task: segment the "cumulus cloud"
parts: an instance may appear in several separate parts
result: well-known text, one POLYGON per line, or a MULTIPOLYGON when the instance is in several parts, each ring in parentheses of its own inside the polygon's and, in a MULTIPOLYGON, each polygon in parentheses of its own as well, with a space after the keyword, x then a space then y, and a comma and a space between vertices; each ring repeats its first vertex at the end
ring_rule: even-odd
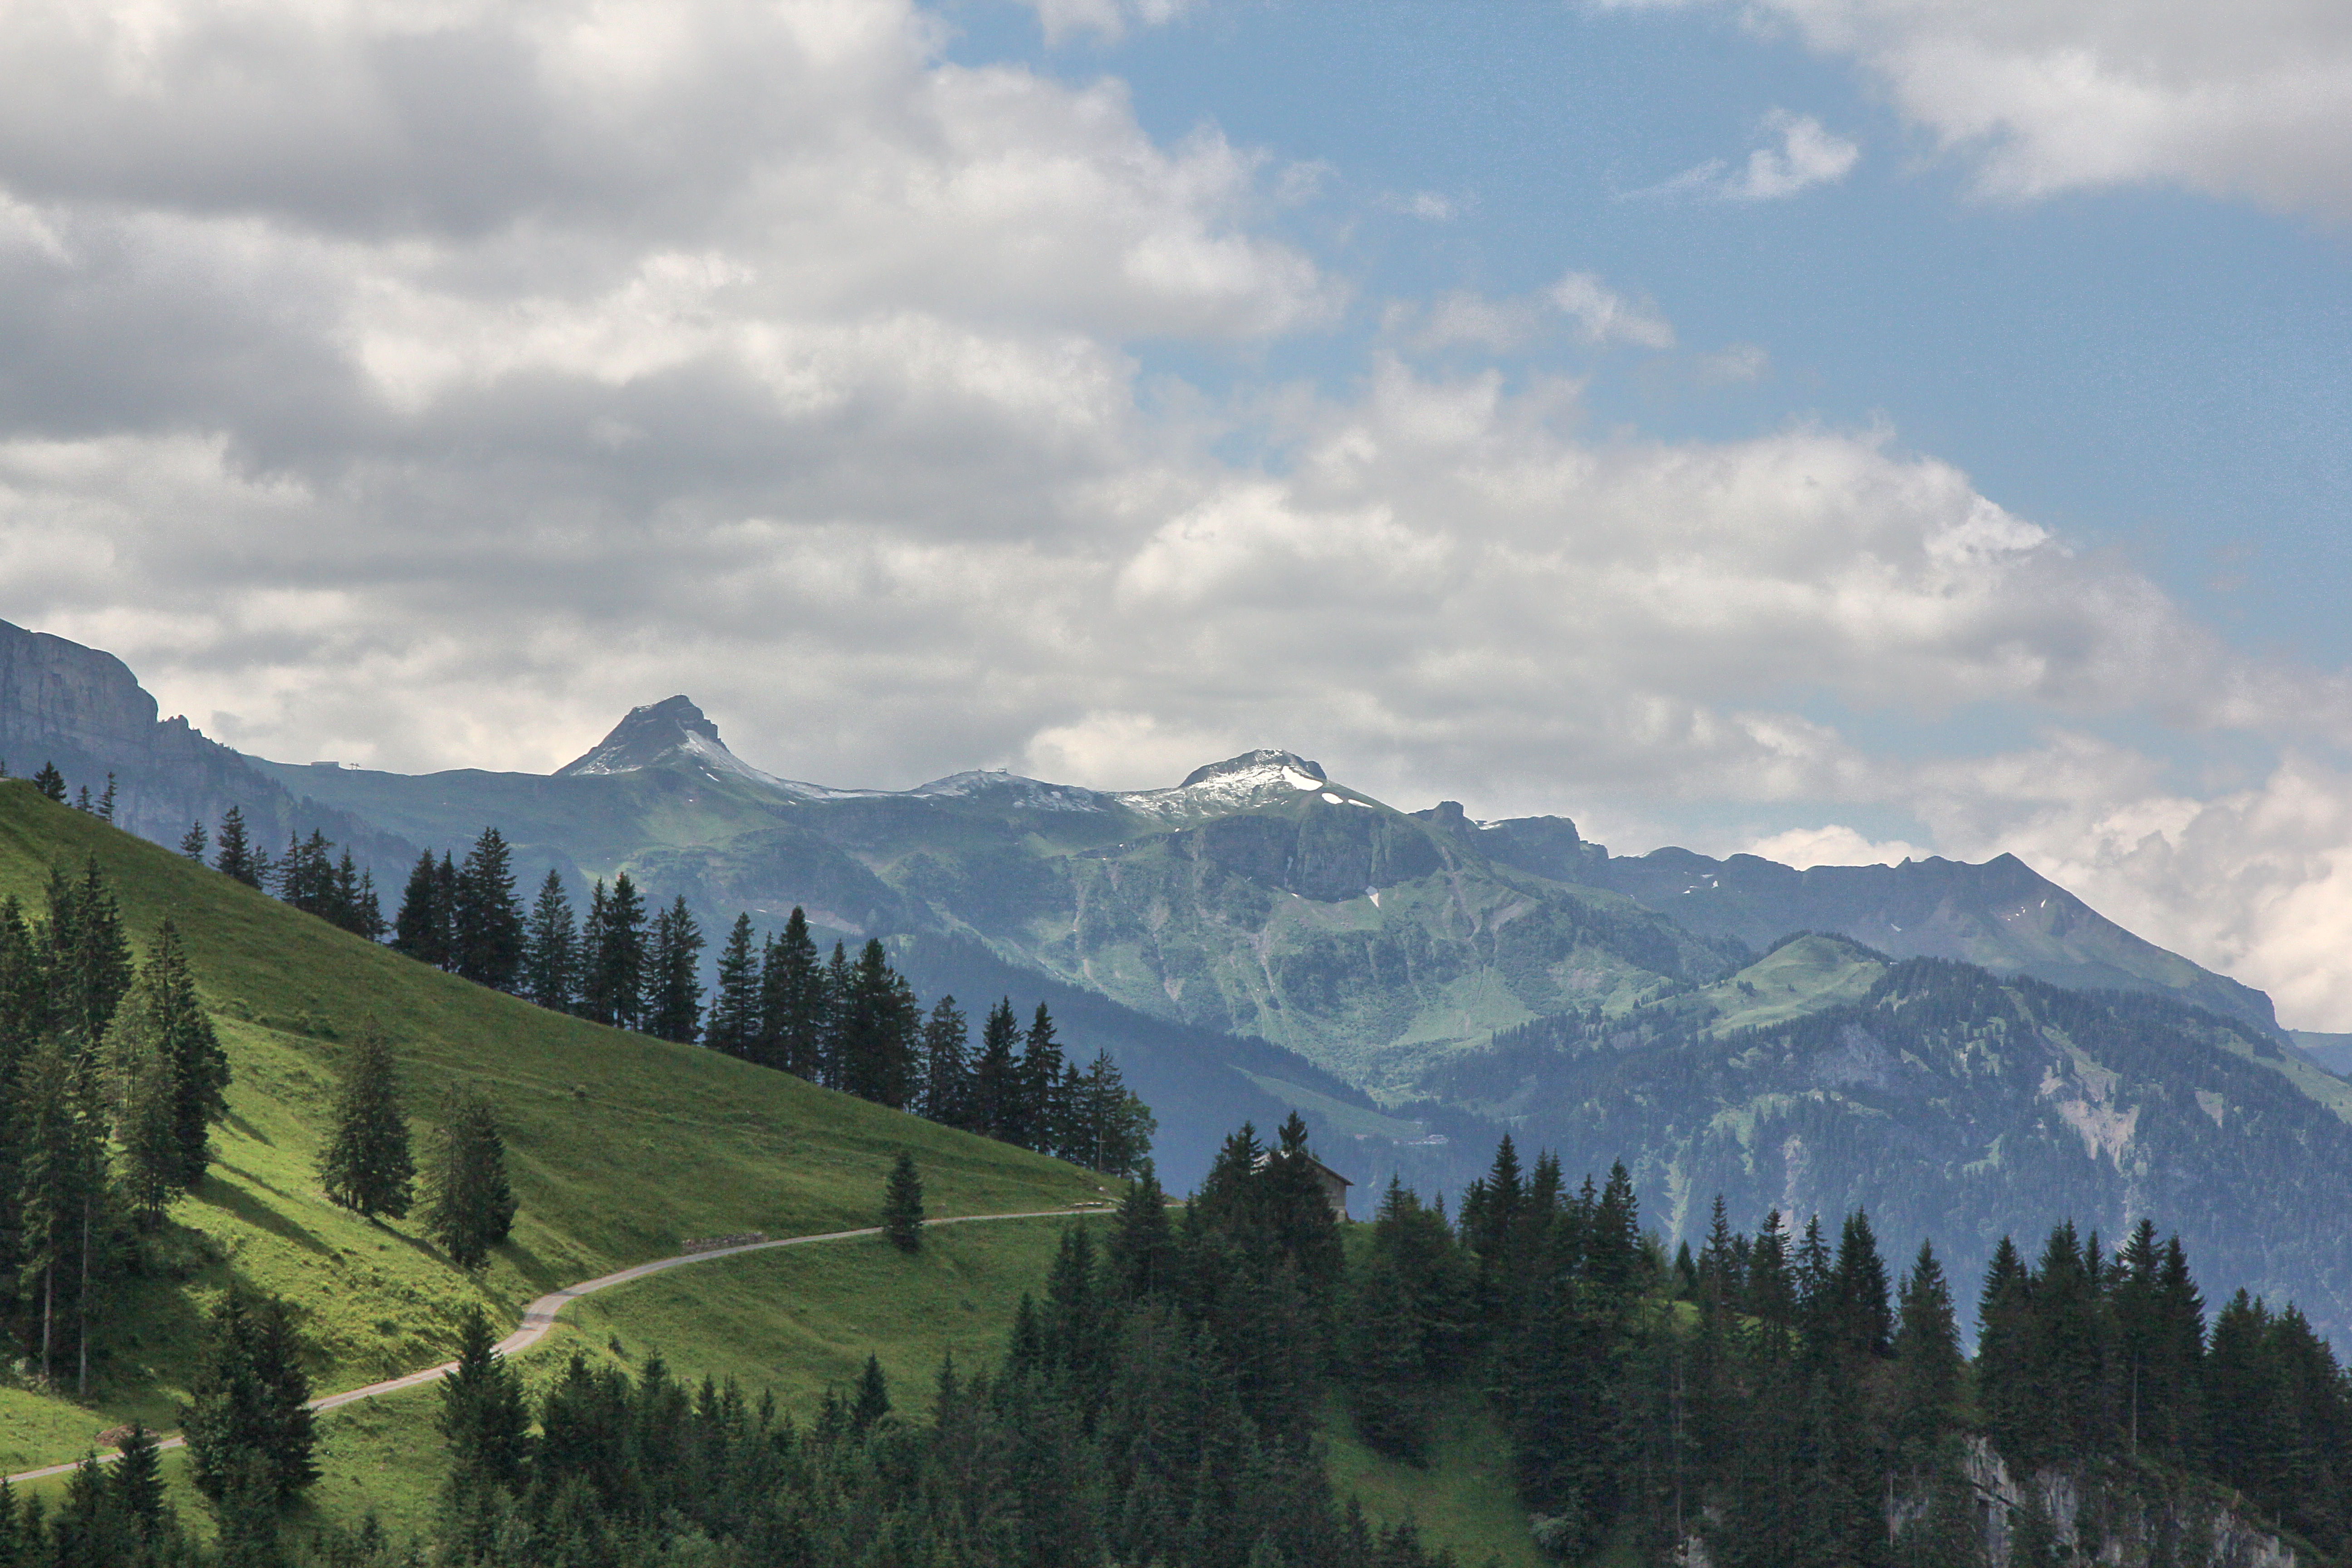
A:
MULTIPOLYGON (((1539 294, 1496 300, 1469 290, 1454 290, 1438 298, 1422 317, 1411 338, 1416 347, 1426 350, 1467 344, 1500 353, 1526 347, 1564 320, 1581 342, 1597 348, 1622 344, 1655 350, 1674 348, 1676 338, 1672 325, 1651 302, 1628 300, 1590 272, 1570 272, 1539 294)), ((1395 317, 1400 323, 1412 319, 1409 309, 1395 317)))
MULTIPOLYGON (((1139 128, 1121 87, 949 64, 927 14, 876 0, 579 0, 522 9, 457 0, 347 9, 260 0, 237 6, 17 4, 0 79, 0 615, 121 652, 174 710, 261 754, 402 766, 554 766, 634 703, 688 689, 761 766, 835 782, 895 784, 1000 763, 1102 785, 1152 784, 1246 744, 1289 743, 1407 803, 1442 790, 1496 806, 1576 810, 1583 799, 1920 803, 1937 847, 2111 846, 2055 864, 2179 915, 2182 940, 2286 966, 2287 921, 2332 916, 2334 820, 2279 783, 2242 801, 2186 796, 2140 759, 2092 756, 2072 798, 2051 758, 1977 759, 1927 774, 1874 759, 1822 712, 2005 707, 2065 724, 2110 716, 2327 743, 2352 735, 2352 697, 2333 679, 2234 655, 2124 563, 2080 554, 1885 432, 1797 426, 1741 442, 1594 437, 1575 384, 1542 374, 1444 373, 1376 355, 1352 385, 1206 393, 1139 372, 1135 345, 1157 338, 1244 351, 1332 322, 1347 289, 1264 221, 1288 175, 1211 132, 1162 142, 1139 128), (2160 890, 2223 878, 2213 911, 2160 890), (1225 456, 1236 430, 1275 449, 1262 465, 1225 456), (2276 871, 2228 883, 2230 852, 2276 871)), ((1654 305, 1582 271, 1514 300, 1457 294, 1413 310, 1392 344, 1507 349, 1566 332, 1596 348, 1671 349, 1675 329, 1654 305)), ((1806 854, 1891 852, 1818 830, 1806 854)), ((2302 764, 2313 801, 2344 784, 2302 764)))
POLYGON ((2306 1028, 2352 1031, 2352 969, 2343 959, 2352 937, 2352 773, 2295 748, 2256 777, 2203 796, 2184 790, 2147 756, 2113 741, 2057 728, 2032 747, 1990 758, 1943 763, 1918 771, 1912 802, 1947 851, 1973 859, 2005 850, 2016 853, 2116 921, 2154 941, 2271 993, 2284 1024, 2306 1028))
POLYGON ((2352 8, 2308 0, 2243 0, 2232 5, 2115 5, 2105 0, 1737 0, 1753 18, 1792 26, 1817 51, 1853 59, 1885 89, 1904 113, 1974 166, 1979 190, 1994 198, 2035 199, 2064 191, 2160 183, 2337 220, 2352 216, 2352 167, 2340 153, 2352 140, 2352 8))
POLYGON ((1817 119, 1774 110, 1763 121, 1762 132, 1779 139, 1779 145, 1753 148, 1744 164, 1735 165, 1723 159, 1708 160, 1654 186, 1632 194, 1637 197, 1703 196, 1745 204, 1785 199, 1818 186, 1843 181, 1860 162, 1860 145, 1827 132, 1817 119))
POLYGON ((1929 852, 1904 840, 1874 842, 1854 828, 1833 823, 1812 828, 1790 829, 1752 841, 1746 852, 1801 868, 1822 866, 1898 865, 1908 859, 1926 858, 1929 852))

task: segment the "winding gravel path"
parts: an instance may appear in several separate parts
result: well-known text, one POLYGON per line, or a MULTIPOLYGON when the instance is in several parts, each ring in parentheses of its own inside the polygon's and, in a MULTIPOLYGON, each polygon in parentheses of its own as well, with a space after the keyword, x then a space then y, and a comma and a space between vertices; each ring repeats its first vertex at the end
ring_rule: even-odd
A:
MULTIPOLYGON (((544 1294, 528 1305, 520 1327, 496 1345, 498 1354, 510 1355, 537 1344, 551 1330, 564 1307, 577 1299, 670 1269, 762 1250, 845 1240, 882 1234, 879 1226, 774 1239, 673 1256, 625 1268, 544 1294)), ((452 1361, 399 1377, 311 1400, 309 1409, 324 1412, 378 1396, 434 1383, 455 1368, 452 1361)), ((923 1222, 926 1227, 1058 1216, 1105 1212, 1100 1205, 1041 1211, 942 1217, 923 1222)), ((78 1459, 6 1476, 5 1480, 13 1484, 68 1473, 81 1462, 78 1459)), ((160 1451, 184 1447, 184 1438, 175 1436, 158 1441, 160 1451)), ((100 1464, 113 1461, 119 1455, 110 1450, 98 1455, 100 1464)))

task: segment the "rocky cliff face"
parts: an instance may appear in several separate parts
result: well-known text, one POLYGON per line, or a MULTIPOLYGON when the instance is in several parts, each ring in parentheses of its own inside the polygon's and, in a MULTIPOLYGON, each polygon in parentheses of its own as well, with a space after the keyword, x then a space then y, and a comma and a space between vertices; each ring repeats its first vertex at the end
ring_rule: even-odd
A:
POLYGON ((1989 1568, 2010 1568, 2019 1520, 2036 1503, 2049 1515, 2059 1548, 2071 1559, 2129 1568, 2170 1562, 2185 1568, 2298 1568, 2296 1550, 2214 1497, 2105 1468, 2082 1470, 2043 1469, 2021 1479, 1983 1437, 1970 1438, 1963 1467, 1976 1503, 1989 1568))
POLYGON ((260 844, 275 853, 289 833, 320 830, 354 851, 382 881, 404 870, 415 849, 339 810, 317 806, 264 774, 242 755, 203 736, 183 716, 159 720, 158 705, 121 659, 71 640, 0 622, 0 759, 15 774, 28 775, 53 762, 75 791, 85 785, 95 797, 114 776, 117 825, 152 841, 175 847, 193 821, 214 826, 232 804, 242 809, 260 844))

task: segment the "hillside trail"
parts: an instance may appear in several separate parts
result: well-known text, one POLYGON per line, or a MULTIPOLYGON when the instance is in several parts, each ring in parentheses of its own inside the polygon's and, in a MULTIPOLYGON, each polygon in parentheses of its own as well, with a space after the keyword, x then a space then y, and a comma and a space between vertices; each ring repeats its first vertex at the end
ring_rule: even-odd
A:
MULTIPOLYGON (((506 1357, 536 1345, 552 1328, 563 1308, 577 1299, 677 1268, 770 1249, 841 1241, 882 1234, 881 1226, 867 1227, 779 1238, 680 1254, 628 1268, 544 1294, 529 1304, 518 1329, 497 1343, 496 1353, 506 1357)), ((436 1382, 454 1369, 455 1361, 312 1400, 306 1406, 313 1412, 327 1412, 348 1405, 436 1382)), ((925 1227, 1106 1213, 1098 1205, 1028 1212, 940 1217, 922 1222, 925 1227)), ((9 1475, 4 1479, 12 1485, 69 1473, 82 1462, 78 1459, 9 1475)), ((184 1447, 184 1437, 174 1436, 158 1440, 158 1451, 184 1447)), ((99 1453, 99 1464, 110 1463, 121 1456, 115 1451, 99 1453)))

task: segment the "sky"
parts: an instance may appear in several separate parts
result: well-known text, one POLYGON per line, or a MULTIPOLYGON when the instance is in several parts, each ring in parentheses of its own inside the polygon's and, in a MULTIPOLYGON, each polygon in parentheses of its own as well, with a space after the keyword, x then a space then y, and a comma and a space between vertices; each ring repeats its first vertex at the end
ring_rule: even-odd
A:
POLYGON ((558 767, 635 704, 691 694, 746 760, 793 778, 893 788, 983 765, 1101 787, 1149 787, 1255 745, 1286 746, 1403 807, 1457 798, 1479 817, 1559 812, 1622 854, 1671 843, 1812 864, 2014 852, 2144 935, 2271 992, 2290 1026, 2352 1031, 2352 10, 2332 0, 0 0, 0 616, 121 654, 171 711, 256 754, 401 769, 558 767))

